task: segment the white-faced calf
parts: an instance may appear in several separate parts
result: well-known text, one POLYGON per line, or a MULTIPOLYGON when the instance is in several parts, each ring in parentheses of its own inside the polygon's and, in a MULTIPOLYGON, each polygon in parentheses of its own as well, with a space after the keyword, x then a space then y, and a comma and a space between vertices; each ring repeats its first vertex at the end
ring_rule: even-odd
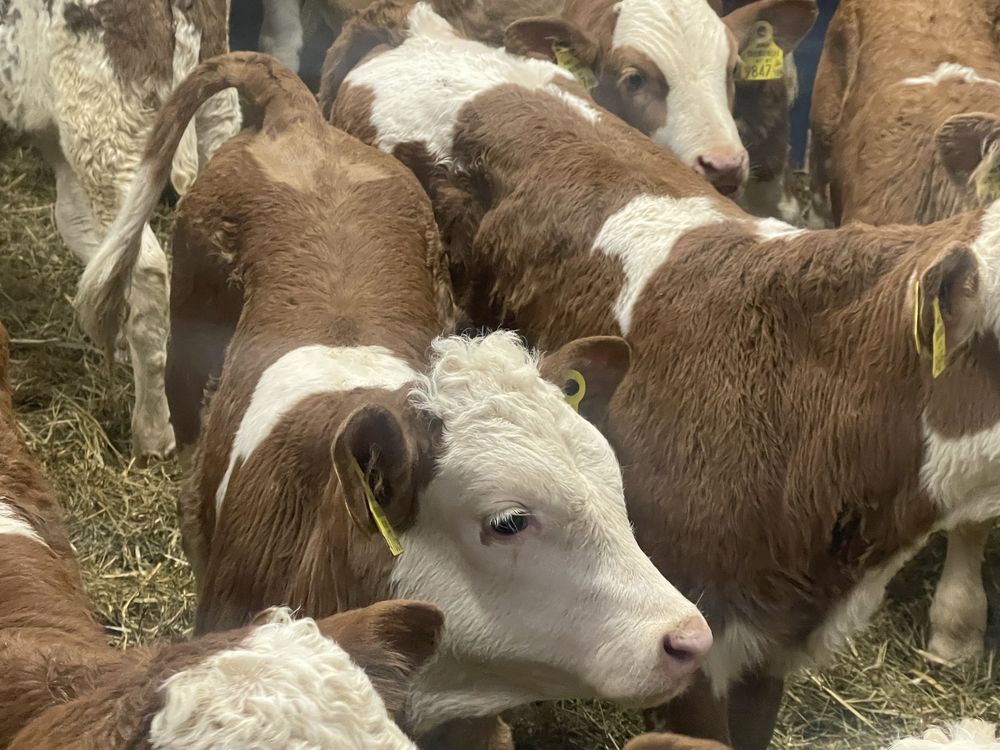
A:
POLYGON ((329 70, 343 69, 343 84, 330 107, 334 122, 410 163, 432 197, 460 298, 476 325, 511 324, 546 349, 585 335, 624 335, 633 347, 633 365, 610 403, 606 430, 622 462, 630 514, 641 545, 667 577, 704 610, 718 636, 704 668, 713 689, 686 693, 671 711, 677 729, 727 739, 730 724, 735 748, 761 748, 768 744, 785 674, 799 664, 830 655, 877 610, 889 579, 934 529, 993 516, 1000 508, 1000 465, 995 454, 1000 320, 1000 203, 925 228, 850 226, 838 231, 803 232, 777 221, 751 218, 696 179, 676 158, 595 107, 584 89, 553 64, 513 56, 460 38, 427 4, 384 3, 381 10, 395 43, 349 24, 327 60, 329 70))
POLYGON ((712 642, 710 632, 698 610, 661 577, 636 544, 627 518, 618 463, 599 430, 573 409, 599 421, 630 360, 627 344, 614 336, 573 341, 540 363, 510 332, 477 339, 434 338, 448 328, 433 274, 441 252, 431 209, 416 180, 397 161, 326 125, 305 87, 285 68, 261 55, 234 55, 205 63, 181 86, 157 122, 141 175, 106 246, 117 275, 83 287, 83 308, 107 341, 112 335, 139 227, 164 176, 180 131, 205 96, 237 84, 264 107, 263 127, 226 144, 185 197, 178 236, 189 246, 228 254, 242 290, 240 315, 200 435, 194 473, 180 502, 186 542, 199 582, 198 630, 239 624, 264 605, 287 604, 318 615, 394 596, 418 596, 439 606, 450 620, 438 657, 421 675, 408 707, 407 725, 422 734, 454 718, 488 716, 526 701, 595 695, 638 705, 658 701, 682 689, 712 642), (569 381, 575 390, 572 405, 560 387, 569 381))
MULTIPOLYGON (((813 102, 813 181, 817 200, 831 201, 835 218, 841 222, 862 221, 874 224, 928 224, 1000 199, 1000 48, 996 40, 997 4, 989 0, 963 0, 942 6, 933 0, 844 0, 833 17, 817 77, 813 102)), ((981 565, 991 523, 969 523, 949 531, 947 560, 931 609, 930 653, 949 662, 980 654, 987 623, 987 599, 983 587, 981 565)), ((1000 413, 994 405, 1000 381, 1000 364, 987 356, 978 360, 985 374, 970 419, 950 430, 933 429, 937 441, 988 443, 1000 437, 1000 413)), ((949 498, 949 504, 962 505, 996 489, 992 477, 955 489, 966 498, 949 498)))

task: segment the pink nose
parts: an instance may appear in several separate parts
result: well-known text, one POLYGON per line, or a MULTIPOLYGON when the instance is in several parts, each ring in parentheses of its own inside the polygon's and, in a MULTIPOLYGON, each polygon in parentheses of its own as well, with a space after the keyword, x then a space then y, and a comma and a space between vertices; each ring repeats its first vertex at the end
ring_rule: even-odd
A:
POLYGON ((705 178, 722 194, 732 197, 738 196, 744 185, 747 174, 747 155, 745 151, 735 152, 715 152, 699 155, 696 160, 694 166, 695 171, 705 178))
POLYGON ((713 643, 713 637, 712 632, 703 618, 697 617, 684 622, 664 638, 663 646, 668 662, 668 669, 678 677, 684 677, 694 672, 701 664, 708 653, 713 643))

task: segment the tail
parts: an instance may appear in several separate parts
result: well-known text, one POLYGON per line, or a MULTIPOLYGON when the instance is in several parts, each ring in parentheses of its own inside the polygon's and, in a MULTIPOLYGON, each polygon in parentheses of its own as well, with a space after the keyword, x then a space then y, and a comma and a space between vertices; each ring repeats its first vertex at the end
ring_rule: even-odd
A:
MULTIPOLYGON (((174 46, 172 70, 173 74, 173 87, 180 85, 196 66, 201 54, 201 34, 178 0, 174 0, 172 7, 174 26, 174 46)), ((197 177, 199 166, 198 146, 196 126, 190 121, 174 155, 171 180, 178 195, 183 196, 197 177)))
POLYGON ((143 228, 154 210, 170 175, 173 157, 191 119, 206 100, 222 90, 235 87, 258 104, 263 113, 262 128, 282 130, 296 123, 306 123, 319 128, 326 128, 314 97, 297 76, 274 59, 257 53, 241 52, 218 56, 202 63, 175 90, 157 116, 142 160, 120 210, 101 246, 84 271, 74 303, 84 331, 108 353, 112 353, 123 317, 129 283, 142 247, 141 239, 143 228))

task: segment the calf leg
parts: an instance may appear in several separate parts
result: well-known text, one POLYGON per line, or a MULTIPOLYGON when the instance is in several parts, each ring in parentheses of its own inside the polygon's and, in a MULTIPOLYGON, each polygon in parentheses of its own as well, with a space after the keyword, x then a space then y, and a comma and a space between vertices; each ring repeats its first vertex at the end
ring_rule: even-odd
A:
POLYGON ((727 700, 714 695, 708 678, 699 671, 689 689, 669 703, 644 712, 644 722, 648 731, 669 732, 728 743, 730 738, 727 716, 727 700))
POLYGON ((300 62, 300 55, 303 44, 303 30, 301 16, 302 0, 264 0, 263 7, 264 16, 260 36, 259 46, 261 50, 275 57, 294 71, 298 73, 300 62))
POLYGON ((931 633, 928 650, 935 656, 949 662, 955 662, 979 656, 983 649, 983 640, 987 623, 987 601, 982 578, 982 562, 992 522, 962 525, 949 532, 946 558, 942 575, 935 592, 930 611, 931 633))
POLYGON ((46 138, 38 140, 37 145, 43 156, 54 172, 56 180, 56 192, 55 217, 58 230, 63 240, 78 259, 85 263, 96 253, 99 243, 99 235, 91 210, 90 200, 82 184, 64 157, 55 139, 46 138))
POLYGON ((733 739, 732 744, 735 750, 766 750, 770 744, 773 735, 782 698, 784 680, 759 672, 746 675, 730 689, 728 710, 730 733, 733 739))
POLYGON ((486 717, 484 718, 456 720, 449 723, 420 738, 419 746, 425 750, 514 750, 512 734, 509 726, 498 717, 486 717))

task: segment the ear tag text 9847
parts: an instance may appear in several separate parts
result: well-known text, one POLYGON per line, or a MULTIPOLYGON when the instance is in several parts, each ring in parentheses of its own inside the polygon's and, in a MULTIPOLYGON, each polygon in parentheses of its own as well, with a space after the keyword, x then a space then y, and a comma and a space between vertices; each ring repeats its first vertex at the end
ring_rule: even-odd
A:
POLYGON ((768 21, 757 21, 751 33, 750 40, 740 55, 742 62, 738 79, 746 81, 764 81, 782 79, 784 72, 784 53, 774 40, 773 26, 768 21))

